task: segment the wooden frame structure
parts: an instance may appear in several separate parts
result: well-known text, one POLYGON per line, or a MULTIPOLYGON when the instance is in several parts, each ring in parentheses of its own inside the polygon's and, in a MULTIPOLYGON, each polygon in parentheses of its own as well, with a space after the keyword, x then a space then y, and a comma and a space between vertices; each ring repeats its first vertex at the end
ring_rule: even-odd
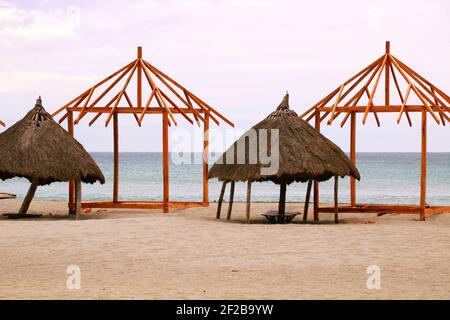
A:
POLYGON ((0 120, 0 126, 5 127, 5 123, 4 122, 0 120))
MULTIPOLYGON (((74 135, 74 125, 78 124, 87 114, 95 114, 89 123, 89 127, 96 122, 101 115, 106 114, 105 127, 113 120, 114 160, 113 201, 91 202, 83 202, 80 207, 90 210, 92 208, 116 208, 157 209, 162 208, 164 212, 168 212, 170 208, 179 208, 209 205, 207 176, 208 170, 209 124, 211 120, 219 125, 219 119, 233 127, 233 123, 197 96, 151 64, 142 58, 142 47, 137 48, 137 58, 79 95, 53 113, 53 118, 59 114, 64 113, 59 123, 67 120, 69 134, 74 135), (163 182, 163 199, 159 202, 137 201, 119 201, 119 127, 118 120, 120 114, 132 114, 138 126, 142 125, 143 120, 146 115, 161 115, 162 119, 163 182), (176 116, 180 115, 191 124, 197 123, 199 127, 203 125, 204 132, 203 145, 203 202, 178 202, 170 201, 169 194, 169 127, 177 124, 176 116), (132 80, 136 82, 135 100, 133 104, 131 94, 127 90, 132 80), (146 88, 149 95, 143 100, 146 88), (118 91, 113 90, 116 86, 120 87, 118 91), (122 106, 120 101, 124 101, 122 106)), ((69 210, 73 210, 74 204, 74 181, 69 183, 69 210)))
MULTIPOLYGON (((398 113, 396 120, 399 124, 404 114, 409 125, 412 126, 410 113, 421 113, 421 164, 420 187, 420 205, 372 205, 356 203, 356 186, 355 179, 351 177, 350 186, 350 204, 345 206, 339 206, 339 212, 374 212, 382 214, 387 213, 414 213, 420 215, 420 220, 425 220, 427 214, 450 212, 450 206, 431 206, 426 203, 426 174, 427 152, 427 118, 428 114, 438 125, 446 126, 446 122, 450 122, 450 97, 404 63, 390 53, 390 43, 386 41, 386 49, 385 54, 339 86, 316 104, 300 116, 307 121, 314 120, 314 126, 319 131, 322 122, 328 117, 327 125, 331 125, 339 116, 343 116, 340 124, 342 128, 350 118, 350 159, 355 165, 356 161, 356 120, 357 114, 362 114, 362 125, 366 123, 368 116, 372 114, 378 126, 380 126, 379 113, 398 113), (384 103, 377 106, 374 100, 381 79, 384 79, 384 103), (395 87, 398 97, 391 96, 391 86, 395 87), (401 81, 407 85, 406 91, 401 89, 401 81), (410 103, 413 94, 418 103, 410 103), (394 98, 399 100, 399 104, 393 103, 394 98), (361 103, 363 96, 367 103, 361 103)), ((314 219, 319 220, 319 212, 334 212, 333 207, 320 206, 319 199, 319 183, 314 181, 314 219)))

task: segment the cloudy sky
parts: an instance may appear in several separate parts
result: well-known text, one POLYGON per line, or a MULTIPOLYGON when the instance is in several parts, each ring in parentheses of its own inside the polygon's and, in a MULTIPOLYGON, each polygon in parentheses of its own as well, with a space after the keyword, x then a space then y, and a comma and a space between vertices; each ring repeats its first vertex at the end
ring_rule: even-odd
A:
MULTIPOLYGON (((248 128, 263 118, 277 106, 287 89, 290 93, 291 107, 300 113, 383 53, 386 39, 391 41, 391 52, 445 91, 450 93, 450 4, 449 0, 363 1, 178 1, 0 1, 0 119, 12 125, 32 107, 37 96, 42 94, 47 111, 53 111, 103 78, 135 58, 137 45, 143 46, 144 58, 167 73, 222 112, 241 129, 248 128)), ((358 147, 360 151, 420 151, 419 120, 411 129, 405 123, 396 125, 393 117, 382 115, 382 128, 377 128, 372 118, 358 133, 358 147)), ((160 151, 160 118, 146 119, 143 128, 138 128, 131 118, 121 119, 121 151, 160 151)), ((103 120, 88 129, 85 121, 76 127, 76 137, 91 151, 111 151, 112 127, 105 128, 103 120)), ((438 127, 430 122, 430 151, 450 151, 450 126, 438 127)), ((348 151, 348 126, 341 129, 337 124, 322 131, 348 151)), ((189 131, 189 126, 179 125, 189 131)))

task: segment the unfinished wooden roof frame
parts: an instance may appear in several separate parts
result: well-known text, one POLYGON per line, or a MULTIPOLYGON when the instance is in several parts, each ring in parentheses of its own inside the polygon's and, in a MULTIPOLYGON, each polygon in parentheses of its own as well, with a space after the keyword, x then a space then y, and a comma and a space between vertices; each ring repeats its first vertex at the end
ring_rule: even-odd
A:
MULTIPOLYGON (((219 126, 221 120, 234 128, 233 123, 197 96, 164 73, 142 58, 142 48, 138 47, 137 58, 87 90, 57 110, 51 115, 54 117, 61 113, 64 113, 59 123, 67 120, 68 131, 73 137, 74 133, 74 125, 78 124, 88 113, 96 114, 89 123, 90 127, 101 115, 106 114, 105 127, 113 120, 114 162, 113 197, 112 201, 82 202, 81 207, 88 210, 95 208, 162 209, 166 213, 171 208, 181 208, 205 206, 209 206, 207 177, 208 165, 209 128, 211 120, 219 126), (149 114, 162 115, 163 188, 163 201, 123 201, 119 199, 119 129, 118 118, 119 114, 132 114, 140 127, 145 116, 149 114), (195 122, 204 129, 203 144, 203 202, 180 202, 170 201, 169 192, 169 160, 168 131, 170 126, 178 124, 174 115, 180 115, 191 124, 195 122), (127 89, 134 75, 136 75, 136 102, 134 105, 127 93, 127 89), (127 80, 114 97, 104 104, 103 99, 119 82, 123 78, 127 80), (143 95, 143 80, 144 76, 151 91, 144 104, 143 95), (104 85, 110 84, 96 98, 92 99, 95 90, 104 85), (126 101, 126 106, 119 105, 122 99, 126 101), (156 102, 157 106, 153 107, 149 105, 156 102), (160 87, 154 79, 159 79, 160 87), (78 117, 73 118, 76 112, 78 117), (172 98, 168 97, 172 93, 172 98)), ((73 212, 74 204, 74 182, 69 182, 69 210, 73 212)))
MULTIPOLYGON (((362 113, 362 125, 366 123, 369 114, 373 114, 376 124, 380 126, 379 113, 397 113, 397 124, 401 121, 403 114, 411 127, 412 125, 410 113, 421 113, 421 160, 420 183, 420 205, 397 205, 381 204, 373 205, 356 203, 356 183, 354 178, 350 178, 350 205, 339 205, 339 212, 371 212, 383 214, 390 213, 414 213, 420 215, 420 220, 424 221, 427 214, 450 212, 450 206, 431 206, 426 203, 427 147, 427 114, 438 124, 445 126, 446 122, 450 122, 450 97, 442 91, 390 53, 390 42, 387 41, 385 54, 339 86, 316 104, 300 116, 307 121, 314 121, 315 129, 320 131, 321 123, 328 118, 327 124, 331 125, 339 116, 343 115, 340 125, 342 128, 350 117, 350 158, 354 165, 356 161, 356 117, 357 113, 362 113), (384 97, 384 105, 375 105, 373 101, 379 82, 382 77, 383 71, 385 84, 384 97), (401 102, 400 106, 391 104, 391 79, 395 86, 395 90, 398 94, 401 102), (400 87, 396 70, 408 86, 403 93, 400 87), (414 93, 421 103, 413 105, 408 104, 408 98, 414 93), (363 94, 367 95, 368 104, 358 104, 363 94), (359 89, 354 89, 362 82, 363 86, 359 89), (370 90, 369 85, 373 82, 373 86, 370 90), (348 100, 343 100, 348 96, 348 100)), ((319 184, 314 182, 314 219, 319 220, 319 212, 333 212, 334 208, 326 206, 320 206, 319 197, 319 184)))

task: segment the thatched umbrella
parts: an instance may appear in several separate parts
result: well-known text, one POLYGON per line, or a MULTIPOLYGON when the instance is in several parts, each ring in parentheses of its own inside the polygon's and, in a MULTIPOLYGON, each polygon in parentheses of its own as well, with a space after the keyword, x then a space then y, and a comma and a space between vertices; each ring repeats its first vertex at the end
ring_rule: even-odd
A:
MULTIPOLYGON (((227 182, 231 182, 230 201, 227 218, 230 219, 235 181, 248 181, 247 198, 247 221, 249 221, 251 186, 252 181, 271 181, 280 185, 280 195, 277 222, 286 222, 285 211, 286 186, 294 182, 308 182, 307 193, 303 218, 306 222, 309 199, 313 180, 324 181, 335 176, 335 207, 337 211, 337 187, 338 177, 351 176, 359 180, 360 176, 358 171, 341 149, 299 117, 294 111, 289 109, 288 94, 286 94, 278 108, 266 118, 253 127, 238 139, 217 161, 209 171, 208 178, 218 178, 223 183, 218 205, 217 217, 220 218, 221 205, 227 182), (261 150, 267 146, 267 151, 274 147, 272 151, 273 161, 278 161, 278 171, 267 174, 267 162, 260 157, 265 154, 265 150, 261 150), (278 129, 278 139, 276 135, 277 130, 270 129, 278 129)), ((336 223, 338 218, 336 211, 335 217, 336 223)))
POLYGON ((80 143, 72 137, 58 124, 52 118, 43 108, 40 96, 34 108, 21 120, 0 135, 0 179, 4 180, 15 177, 24 177, 30 181, 31 185, 18 214, 19 218, 25 216, 37 187, 55 182, 75 180, 76 206, 77 219, 79 217, 81 201, 81 182, 92 183, 99 181, 103 184, 105 179, 101 171, 93 159, 80 143))

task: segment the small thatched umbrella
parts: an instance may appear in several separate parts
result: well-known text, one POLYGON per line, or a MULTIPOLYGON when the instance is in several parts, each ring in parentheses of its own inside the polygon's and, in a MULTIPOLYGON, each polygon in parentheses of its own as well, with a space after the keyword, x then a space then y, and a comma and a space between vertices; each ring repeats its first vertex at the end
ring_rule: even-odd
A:
POLYGON ((217 217, 220 218, 220 211, 227 182, 231 182, 230 199, 227 218, 230 219, 235 181, 248 181, 247 198, 247 223, 250 216, 250 205, 251 185, 252 181, 271 181, 280 185, 280 194, 277 221, 284 222, 289 220, 285 215, 285 206, 286 186, 294 182, 308 182, 308 186, 303 218, 306 222, 312 180, 325 181, 335 176, 335 221, 338 221, 337 208, 337 189, 338 177, 351 176, 359 180, 360 176, 357 169, 339 147, 317 131, 306 122, 298 117, 294 111, 289 109, 288 95, 287 93, 278 108, 267 117, 239 138, 217 161, 209 171, 208 178, 218 178, 223 183, 218 205, 217 217), (265 173, 268 162, 260 158, 268 153, 263 150, 267 145, 267 151, 274 147, 271 152, 278 151, 278 158, 274 156, 272 160, 278 161, 278 170, 269 174, 265 173), (278 137, 276 137, 277 130, 270 129, 278 129, 278 137), (253 155, 248 152, 252 151, 253 155))
POLYGON ((77 219, 79 217, 81 200, 81 182, 92 183, 99 181, 103 184, 105 179, 101 171, 95 162, 81 144, 72 137, 58 124, 52 118, 43 108, 40 96, 34 108, 21 120, 0 135, 0 179, 4 180, 15 177, 24 177, 30 181, 31 185, 18 214, 19 217, 24 217, 34 196, 37 186, 47 185, 53 182, 59 182, 75 180, 76 208, 77 219))

